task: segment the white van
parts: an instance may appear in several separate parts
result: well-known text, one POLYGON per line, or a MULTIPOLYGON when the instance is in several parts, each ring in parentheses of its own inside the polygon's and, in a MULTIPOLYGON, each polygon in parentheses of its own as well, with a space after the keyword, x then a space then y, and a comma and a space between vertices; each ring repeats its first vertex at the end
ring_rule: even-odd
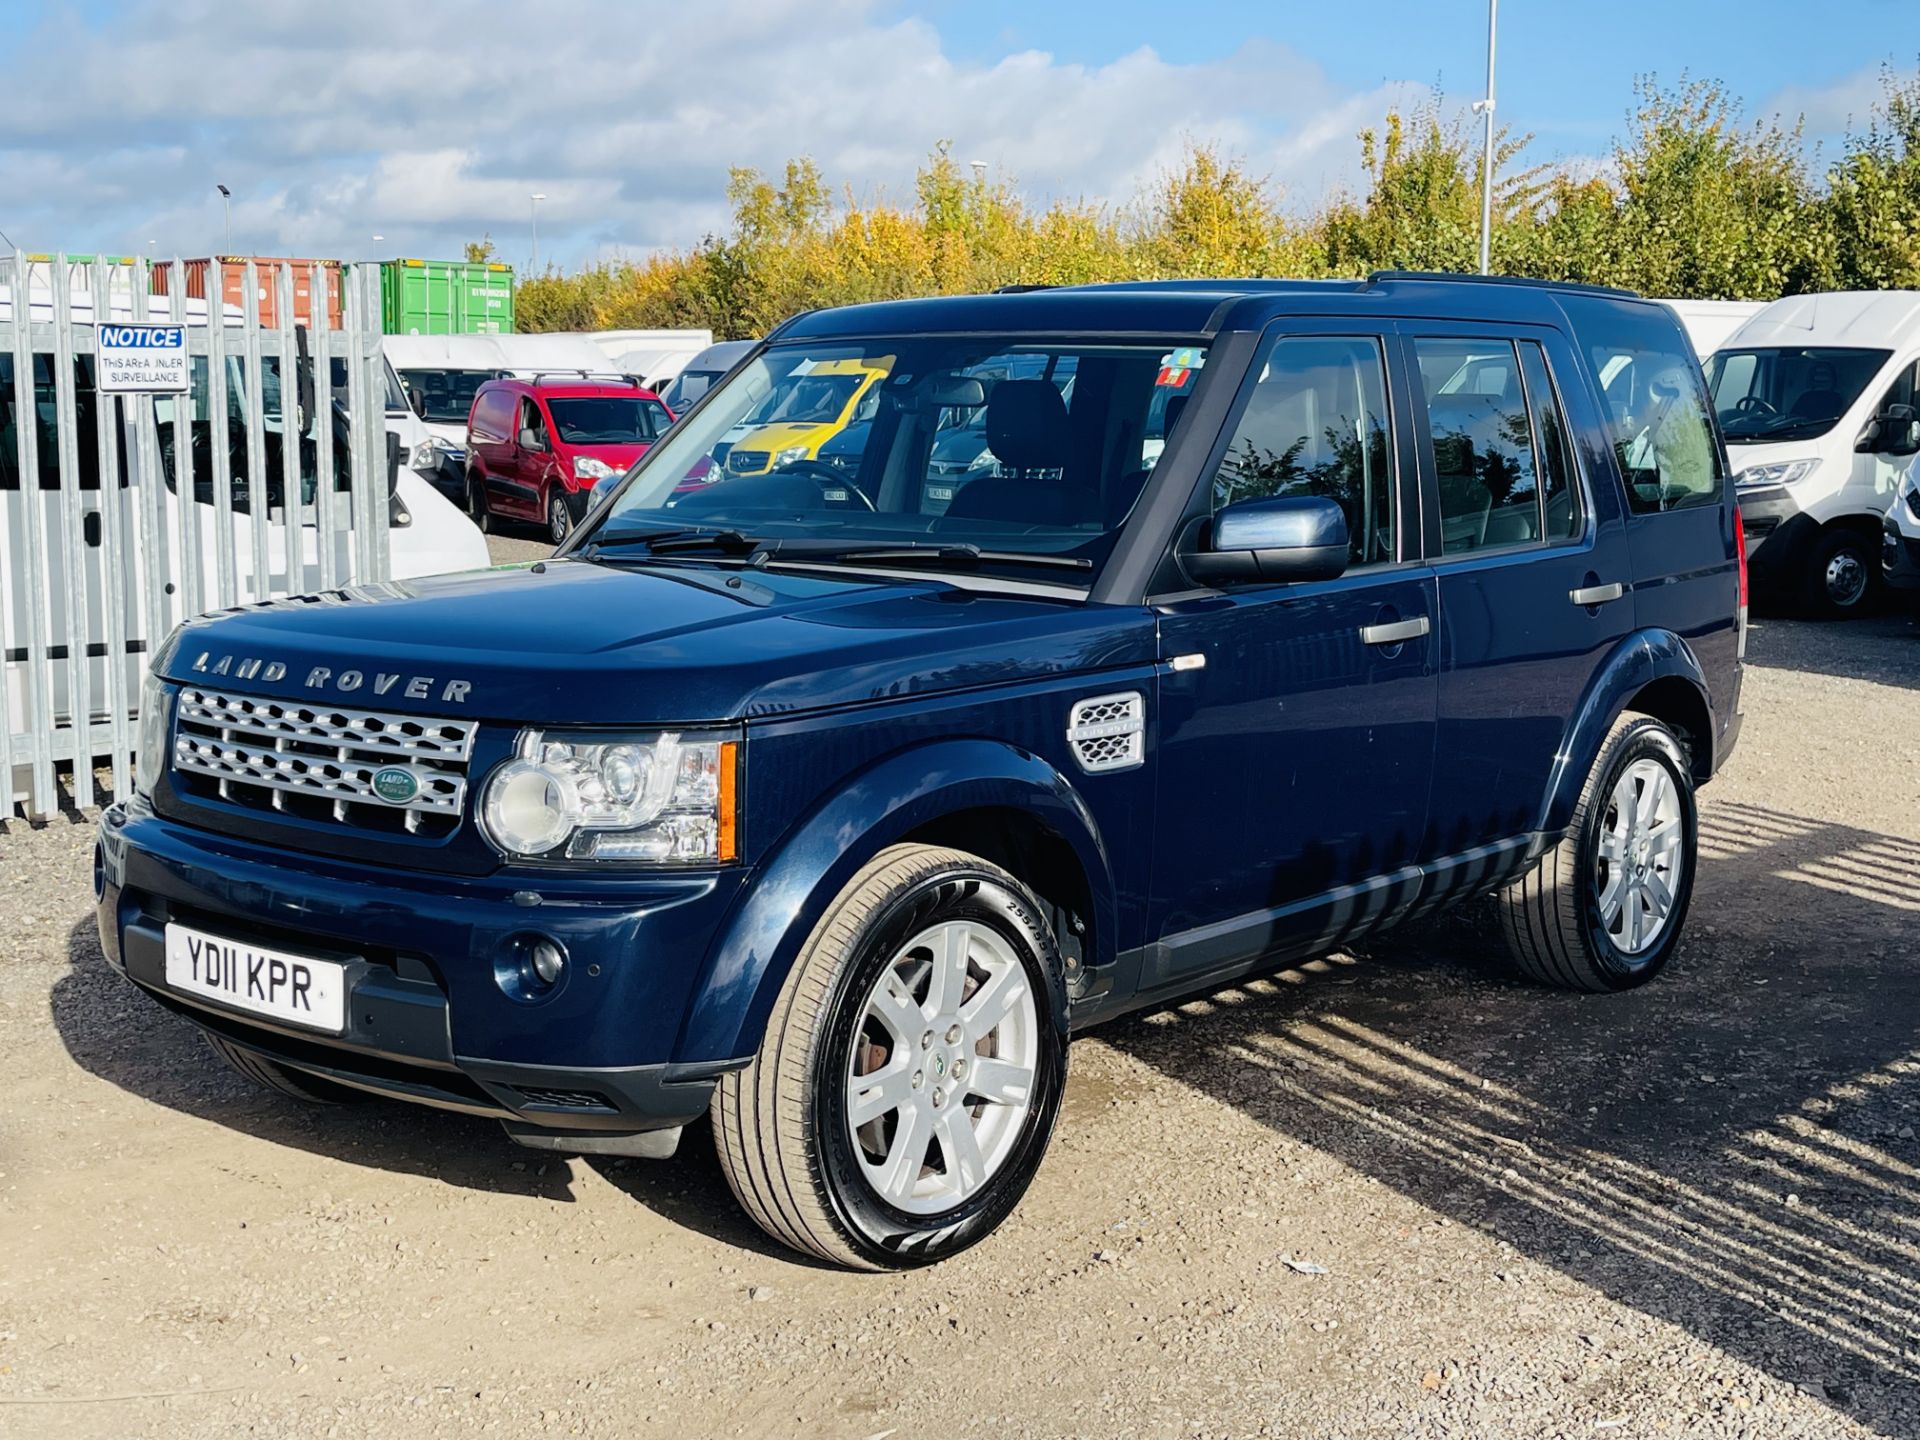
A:
POLYGON ((410 456, 410 465, 455 504, 465 504, 467 427, 473 398, 481 385, 494 378, 563 374, 614 377, 613 363, 600 348, 577 334, 387 335, 382 348, 404 391, 406 403, 423 424, 428 450, 410 456))
POLYGON ((1718 300, 1662 299, 1660 303, 1672 310, 1680 321, 1697 355, 1703 362, 1726 342, 1739 328, 1765 308, 1767 302, 1718 300))
POLYGON ((1816 616, 1831 617, 1861 612, 1880 587, 1883 521, 1911 459, 1920 448, 1920 424, 1916 424, 1916 370, 1920 365, 1920 291, 1823 293, 1785 298, 1769 305, 1732 335, 1706 364, 1707 377, 1733 466, 1754 587, 1816 616))
MULTIPOLYGON (((147 652, 174 621, 221 604, 223 574, 234 604, 317 590, 329 575, 351 574, 349 497, 337 494, 330 568, 321 564, 321 537, 311 517, 289 536, 283 499, 285 427, 278 356, 263 356, 259 436, 263 476, 257 494, 246 485, 248 384, 237 335, 224 365, 227 415, 220 424, 209 413, 207 361, 194 357, 194 388, 186 397, 155 397, 152 426, 142 426, 137 402, 104 411, 94 388, 92 355, 76 355, 73 388, 77 474, 62 473, 53 354, 35 349, 28 410, 21 412, 11 350, 0 355, 0 632, 5 634, 5 724, 13 735, 73 725, 78 700, 96 726, 114 723, 107 701, 115 689, 136 704, 147 652), (36 696, 22 639, 37 624, 53 640, 46 695, 36 696), (176 477, 174 420, 183 401, 193 450, 191 504, 183 504, 176 477), (218 524, 211 448, 218 436, 226 441, 231 476, 227 525, 218 524), (23 476, 19 460, 22 425, 33 429, 37 476, 23 476), (70 642, 83 636, 88 661, 83 677, 71 675, 70 642), (103 485, 102 434, 116 485, 103 485), (120 674, 110 675, 109 657, 118 652, 120 674), (251 513, 258 497, 266 515, 251 513)), ((396 464, 384 506, 391 579, 484 568, 490 559, 484 538, 468 518, 404 463, 427 437, 389 369, 385 369, 386 459, 396 464)), ((346 362, 335 360, 324 407, 305 397, 299 410, 317 412, 298 441, 302 490, 316 492, 318 415, 331 419, 336 487, 346 467, 346 362)), ((24 793, 29 778, 18 765, 12 775, 0 774, 0 813, 24 793)), ((78 328, 93 325, 93 296, 77 289, 69 298, 69 320, 78 328)), ((51 293, 35 285, 29 312, 35 325, 55 323, 51 293)), ((189 297, 183 309, 188 325, 206 324, 206 301, 189 297)), ((0 322, 14 318, 12 287, 0 283, 0 322)), ((168 297, 150 297, 149 319, 171 319, 168 297)), ((112 317, 132 319, 130 296, 113 296, 112 317)), ((227 325, 243 324, 237 308, 228 306, 227 325)))

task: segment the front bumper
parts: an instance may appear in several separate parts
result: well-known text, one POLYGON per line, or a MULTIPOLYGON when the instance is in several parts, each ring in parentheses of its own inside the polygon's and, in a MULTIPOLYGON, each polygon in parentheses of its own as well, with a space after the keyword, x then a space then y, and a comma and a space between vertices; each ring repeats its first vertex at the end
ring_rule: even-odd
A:
POLYGON ((454 877, 380 870, 267 847, 177 824, 135 800, 105 813, 96 858, 97 913, 102 946, 110 963, 169 1009, 280 1065, 393 1098, 500 1119, 517 1135, 621 1136, 677 1128, 705 1111, 717 1078, 745 1060, 679 1059, 674 1052, 709 947, 742 883, 737 873, 664 877, 454 877), (171 989, 164 979, 165 926, 176 919, 218 934, 340 962, 347 966, 347 1027, 339 1036, 305 1030, 171 989), (516 938, 535 934, 557 941, 569 957, 563 980, 535 1001, 516 997, 505 961, 516 938))
POLYGON ((1882 573, 1887 585, 1901 589, 1920 589, 1920 538, 1906 536, 1890 514, 1883 519, 1882 573))

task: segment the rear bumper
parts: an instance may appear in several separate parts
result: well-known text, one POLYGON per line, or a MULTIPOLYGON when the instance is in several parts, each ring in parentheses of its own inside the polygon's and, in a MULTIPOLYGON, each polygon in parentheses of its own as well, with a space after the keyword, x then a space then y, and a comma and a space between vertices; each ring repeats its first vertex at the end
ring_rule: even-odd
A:
POLYGON ((237 841, 165 820, 137 801, 107 811, 96 857, 97 916, 103 951, 110 964, 163 1005, 239 1046, 289 1068, 392 1098, 502 1120, 515 1130, 606 1136, 676 1128, 705 1111, 717 1078, 745 1061, 674 1059, 675 1045, 705 949, 735 890, 702 877, 606 883, 544 881, 532 906, 523 880, 477 881, 379 871, 237 841), (292 1026, 167 986, 165 975, 165 926, 176 920, 207 931, 345 965, 348 1019, 338 1035, 292 1026), (560 943, 568 958, 566 977, 534 1002, 502 980, 504 947, 535 931, 560 943))

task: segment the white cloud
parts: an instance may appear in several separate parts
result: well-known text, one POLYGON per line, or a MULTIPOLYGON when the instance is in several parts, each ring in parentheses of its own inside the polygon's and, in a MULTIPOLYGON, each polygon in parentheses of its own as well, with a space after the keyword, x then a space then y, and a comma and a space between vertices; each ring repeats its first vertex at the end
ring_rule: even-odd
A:
POLYGON ((498 0, 344 0, 320 9, 299 0, 181 0, 115 10, 108 24, 77 9, 57 10, 0 64, 0 226, 26 247, 206 253, 223 245, 216 181, 232 188, 235 249, 304 255, 457 254, 462 242, 490 231, 507 259, 525 261, 530 192, 540 191, 541 253, 563 261, 691 243, 725 223, 724 179, 732 164, 772 169, 801 153, 859 194, 908 198, 912 174, 937 140, 1017 178, 1026 194, 1125 203, 1174 162, 1187 138, 1216 142, 1280 184, 1298 209, 1358 177, 1355 132, 1394 104, 1416 104, 1426 87, 1393 81, 1366 92, 1342 91, 1296 51, 1254 40, 1209 63, 1173 64, 1146 47, 1094 67, 1027 50, 981 64, 948 57, 934 28, 875 0, 706 0, 688 7, 577 0, 523 7, 498 0))

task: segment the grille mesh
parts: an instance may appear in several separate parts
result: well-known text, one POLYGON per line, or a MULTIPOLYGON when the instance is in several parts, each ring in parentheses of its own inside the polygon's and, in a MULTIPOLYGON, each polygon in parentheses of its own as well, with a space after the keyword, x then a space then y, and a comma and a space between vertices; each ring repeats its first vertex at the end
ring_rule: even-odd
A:
POLYGON ((463 812, 475 725, 469 722, 308 705, 189 688, 180 693, 171 762, 183 789, 246 807, 341 823, 374 832, 440 836, 456 829, 463 812), (412 778, 413 795, 398 800, 382 798, 373 785, 377 773, 398 769, 412 778))
POLYGON ((1123 692, 1087 698, 1076 703, 1069 714, 1068 739, 1078 764, 1090 774, 1125 769, 1144 763, 1144 700, 1141 692, 1123 692))

